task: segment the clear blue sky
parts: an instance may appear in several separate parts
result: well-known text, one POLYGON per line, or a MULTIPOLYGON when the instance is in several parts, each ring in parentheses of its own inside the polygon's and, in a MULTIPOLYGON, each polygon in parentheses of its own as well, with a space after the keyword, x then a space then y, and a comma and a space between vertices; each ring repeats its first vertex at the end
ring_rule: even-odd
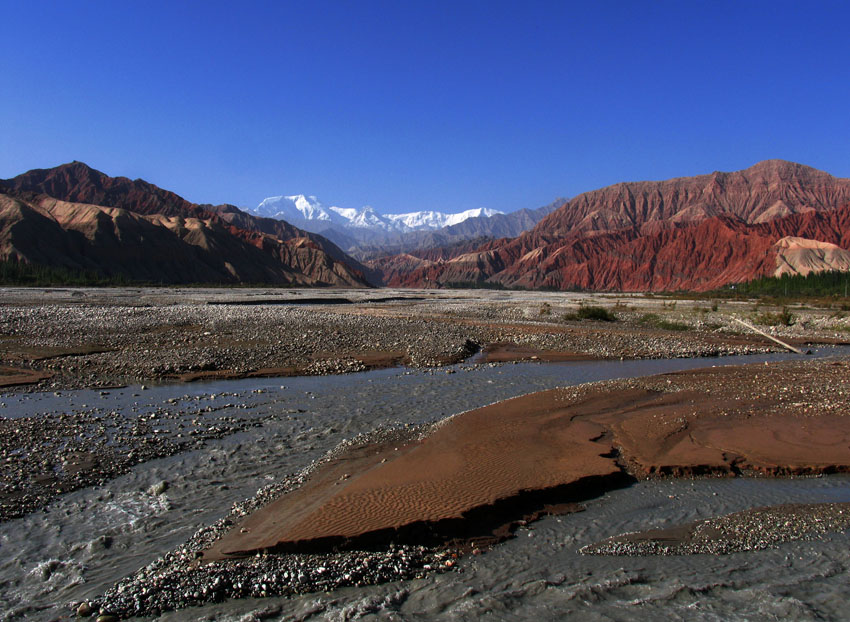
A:
POLYGON ((435 209, 454 211, 483 206, 509 211, 622 181, 665 178, 744 168, 763 159, 782 157, 850 178, 850 2, 758 1, 497 2, 370 0, 263 2, 0 1, 4 27, 0 43, 0 178, 77 159, 111 175, 138 176, 194 201, 254 206, 265 196, 296 193, 315 194, 325 203, 355 208, 368 203, 381 212, 435 209))

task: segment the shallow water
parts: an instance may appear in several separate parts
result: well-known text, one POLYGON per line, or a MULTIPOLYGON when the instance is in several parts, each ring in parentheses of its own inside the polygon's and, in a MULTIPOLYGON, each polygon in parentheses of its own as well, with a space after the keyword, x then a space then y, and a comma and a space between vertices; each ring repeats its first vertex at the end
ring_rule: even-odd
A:
MULTIPOLYGON (((65 495, 40 512, 0 525, 0 620, 50 620, 69 613, 67 603, 98 595, 115 582, 185 541, 195 530, 226 513, 232 503, 252 495, 259 488, 314 461, 340 441, 383 424, 421 423, 528 392, 576 383, 713 365, 797 358, 792 354, 711 359, 468 366, 429 372, 393 369, 334 377, 259 379, 125 389, 3 396, 0 416, 21 416, 78 409, 126 415, 153 408, 190 409, 207 406, 277 415, 259 427, 207 444, 204 449, 146 463, 106 485, 65 495), (171 484, 165 494, 155 496, 147 489, 164 480, 171 484)), ((390 619, 538 619, 574 614, 588 620, 679 619, 702 620, 843 619, 850 554, 850 535, 837 533, 824 541, 790 543, 773 550, 735 555, 643 558, 578 556, 580 546, 620 533, 664 526, 762 505, 790 502, 850 501, 850 477, 835 476, 805 479, 717 479, 647 482, 588 501, 586 512, 539 521, 488 553, 461 560, 459 572, 432 575, 420 580, 285 599, 240 600, 166 614, 161 620, 249 620, 251 611, 280 606, 280 619, 316 617, 344 620, 370 615, 390 619)), ((819 350, 818 355, 850 354, 849 348, 819 350)))

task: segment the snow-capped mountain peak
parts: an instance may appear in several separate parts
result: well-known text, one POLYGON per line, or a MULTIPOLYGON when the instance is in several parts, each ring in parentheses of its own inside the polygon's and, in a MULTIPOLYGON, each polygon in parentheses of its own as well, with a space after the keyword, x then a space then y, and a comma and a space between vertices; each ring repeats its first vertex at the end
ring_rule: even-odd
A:
POLYGON ((385 217, 392 222, 396 228, 403 230, 412 230, 433 229, 442 228, 446 215, 439 212, 427 210, 429 211, 424 211, 396 214, 389 214, 385 217))
POLYGON ((489 217, 503 212, 486 208, 472 209, 457 213, 445 213, 431 210, 385 215, 378 214, 371 206, 365 206, 359 209, 333 206, 325 207, 315 196, 298 194, 277 196, 264 199, 252 212, 261 216, 285 220, 296 226, 321 233, 325 228, 332 225, 345 229, 367 230, 404 233, 413 231, 434 230, 457 224, 474 217, 489 217))
POLYGON ((351 208, 341 208, 335 207, 331 209, 339 215, 347 220, 346 226, 360 228, 371 228, 385 230, 389 229, 390 225, 385 218, 375 212, 371 206, 365 206, 359 209, 351 208))
POLYGON ((297 210, 308 220, 330 220, 331 216, 314 195, 307 196, 303 195, 294 195, 283 197, 286 200, 292 202, 297 210))
POLYGON ((445 226, 451 226, 462 222, 470 218, 477 217, 491 217, 495 215, 504 213, 497 210, 482 207, 468 210, 459 213, 445 215, 447 216, 445 226))
POLYGON ((392 214, 384 216, 389 220, 399 229, 405 231, 413 231, 429 229, 437 229, 458 224, 472 217, 490 217, 503 212, 486 208, 476 208, 457 213, 445 213, 431 210, 399 214, 392 214))
POLYGON ((277 196, 266 198, 252 211, 261 216, 290 221, 309 221, 338 222, 344 225, 345 219, 337 216, 333 210, 340 208, 326 208, 318 201, 317 197, 312 195, 308 196, 302 194, 285 196, 277 196))

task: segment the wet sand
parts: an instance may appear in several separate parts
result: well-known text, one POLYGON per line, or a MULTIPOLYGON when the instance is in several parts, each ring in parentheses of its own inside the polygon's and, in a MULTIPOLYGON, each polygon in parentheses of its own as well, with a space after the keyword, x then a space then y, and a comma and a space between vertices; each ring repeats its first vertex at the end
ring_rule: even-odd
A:
MULTIPOLYGON (((608 444, 596 442, 604 435, 604 428, 589 421, 570 421, 575 414, 558 402, 558 390, 517 398, 455 416, 436 425, 423 439, 401 444, 353 448, 315 473, 296 494, 287 495, 247 519, 216 545, 209 558, 250 553, 257 550, 304 550, 361 547, 390 541, 433 545, 435 538, 469 537, 465 522, 475 522, 479 537, 501 526, 499 518, 505 511, 496 504, 524 494, 556 489, 563 495, 566 488, 610 478, 622 479, 616 463, 599 455, 610 451, 608 444), (468 513, 477 512, 472 521, 468 513)), ((527 508, 523 508, 515 519, 521 518, 527 508)))
POLYGON ((512 507, 517 521, 531 510, 528 499, 535 492, 534 503, 573 502, 627 482, 629 477, 759 474, 790 475, 849 472, 850 464, 850 368, 846 362, 805 361, 762 366, 723 367, 535 393, 457 415, 437 424, 424 438, 394 449, 385 446, 357 447, 317 471, 298 495, 286 495, 247 518, 217 543, 208 554, 211 559, 269 551, 330 550, 380 542, 429 542, 437 532, 447 540, 466 534, 463 522, 473 516, 487 528, 496 527, 483 510, 497 506, 512 507), (595 482, 590 490, 581 482, 595 482))
POLYGON ((29 369, 22 369, 5 366, 0 366, 0 387, 10 387, 20 385, 26 385, 35 384, 39 382, 50 378, 52 374, 45 372, 36 371, 29 369))

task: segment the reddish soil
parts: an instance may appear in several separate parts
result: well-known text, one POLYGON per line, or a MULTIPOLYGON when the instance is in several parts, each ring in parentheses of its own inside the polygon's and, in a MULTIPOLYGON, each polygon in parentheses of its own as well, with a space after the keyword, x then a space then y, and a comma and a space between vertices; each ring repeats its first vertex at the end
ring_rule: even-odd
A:
POLYGON ((52 374, 46 372, 2 366, 0 369, 0 387, 4 387, 20 385, 33 384, 45 379, 50 378, 52 374))
POLYGON ((599 358, 587 354, 574 352, 547 351, 531 347, 523 346, 511 343, 496 343, 486 347, 481 357, 478 361, 483 363, 537 360, 545 362, 559 362, 589 360, 595 360, 599 358))
POLYGON ((513 399, 450 418, 438 425, 425 439, 402 446, 377 446, 354 449, 316 472, 306 486, 257 512, 218 543, 214 551, 224 555, 298 544, 318 540, 338 543, 370 533, 461 518, 471 509, 490 506, 528 490, 545 490, 576 483, 584 479, 616 476, 621 471, 614 461, 600 456, 611 449, 605 442, 598 443, 605 429, 589 421, 571 422, 572 414, 559 399, 559 391, 553 390, 513 399))

